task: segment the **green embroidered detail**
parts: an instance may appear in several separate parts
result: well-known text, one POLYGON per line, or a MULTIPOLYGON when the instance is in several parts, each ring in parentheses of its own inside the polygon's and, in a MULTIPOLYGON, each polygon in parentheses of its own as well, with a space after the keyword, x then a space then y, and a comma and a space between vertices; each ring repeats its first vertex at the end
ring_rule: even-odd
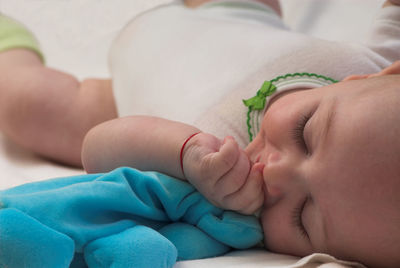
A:
POLYGON ((249 137, 250 143, 253 139, 253 136, 251 132, 251 125, 250 123, 251 117, 250 115, 252 111, 250 106, 247 113, 247 118, 246 123, 249 137))
POLYGON ((273 82, 271 83, 277 82, 282 79, 285 79, 289 77, 294 77, 298 76, 300 77, 307 76, 312 78, 312 77, 329 81, 333 83, 337 83, 339 81, 325 76, 316 74, 314 73, 309 73, 303 72, 301 73, 291 73, 281 76, 279 76, 269 81, 273 82))
POLYGON ((255 120, 256 115, 254 115, 252 119, 252 113, 257 112, 257 116, 264 110, 266 102, 268 96, 272 95, 278 88, 273 84, 288 78, 292 78, 299 77, 299 78, 304 77, 314 78, 326 81, 332 83, 336 83, 339 81, 322 75, 320 75, 313 73, 309 73, 303 72, 301 73, 289 73, 275 78, 269 81, 265 81, 261 87, 257 92, 256 96, 246 100, 243 100, 244 105, 248 107, 247 118, 246 124, 248 129, 249 138, 250 142, 251 142, 256 134, 260 127, 257 120, 255 120), (254 119, 256 124, 255 126, 257 129, 252 128, 251 120, 254 119))
POLYGON ((256 110, 260 110, 264 109, 266 101, 266 97, 269 96, 276 91, 276 86, 274 85, 269 81, 265 81, 262 86, 257 92, 256 96, 246 100, 243 100, 244 105, 252 109, 256 110))
POLYGON ((264 81, 263 85, 261 87, 257 92, 256 96, 246 100, 242 100, 245 106, 249 107, 247 115, 247 122, 248 132, 250 139, 251 142, 253 138, 253 134, 251 132, 251 126, 250 122, 251 118, 251 115, 250 115, 253 110, 262 110, 265 108, 266 98, 271 95, 276 91, 276 86, 274 85, 269 81, 264 81))

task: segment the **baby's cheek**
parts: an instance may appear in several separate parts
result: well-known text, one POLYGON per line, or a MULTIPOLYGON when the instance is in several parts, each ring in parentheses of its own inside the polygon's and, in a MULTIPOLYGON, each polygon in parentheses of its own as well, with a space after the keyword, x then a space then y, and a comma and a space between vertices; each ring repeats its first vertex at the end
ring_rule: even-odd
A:
POLYGON ((281 232, 278 226, 278 225, 273 224, 273 219, 271 213, 269 213, 267 209, 264 209, 261 214, 261 222, 264 233, 264 242, 266 249, 275 252, 280 252, 279 241, 279 237, 281 232))
POLYGON ((268 250, 273 252, 280 253, 293 254, 294 237, 291 230, 288 225, 288 219, 285 219, 280 211, 274 207, 268 209, 264 209, 261 215, 261 221, 264 233, 264 240, 265 246, 268 250))

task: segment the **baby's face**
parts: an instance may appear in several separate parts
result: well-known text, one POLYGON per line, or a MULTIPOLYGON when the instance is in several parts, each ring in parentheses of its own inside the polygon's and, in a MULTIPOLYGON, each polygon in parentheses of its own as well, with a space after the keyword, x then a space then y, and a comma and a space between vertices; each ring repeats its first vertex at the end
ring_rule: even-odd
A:
POLYGON ((261 162, 265 164, 263 175, 265 183, 265 204, 262 215, 262 221, 266 239, 267 248, 273 251, 303 256, 315 252, 324 252, 343 259, 361 261, 368 265, 382 267, 382 260, 393 259, 385 264, 394 266, 400 262, 400 190, 400 75, 391 75, 338 83, 322 88, 296 91, 285 95, 275 97, 267 110, 262 123, 262 129, 246 150, 253 162, 261 162))

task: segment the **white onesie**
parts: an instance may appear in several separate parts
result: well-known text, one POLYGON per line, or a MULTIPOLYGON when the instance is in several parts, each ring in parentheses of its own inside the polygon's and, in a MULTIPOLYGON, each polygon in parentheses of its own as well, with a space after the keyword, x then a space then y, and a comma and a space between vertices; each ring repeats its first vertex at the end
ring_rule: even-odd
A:
MULTIPOLYGON (((371 32, 371 38, 364 43, 348 43, 323 40, 292 31, 286 27, 277 14, 267 6, 253 0, 224 0, 210 2, 195 9, 186 8, 180 0, 146 12, 131 21, 121 32, 113 44, 110 54, 110 65, 118 110, 120 116, 139 114, 153 115, 194 124, 204 131, 209 132, 222 138, 227 135, 235 136, 241 146, 245 146, 249 141, 247 125, 247 108, 241 101, 254 96, 264 81, 290 73, 313 73, 339 80, 351 74, 364 74, 377 72, 400 58, 400 7, 389 7, 382 9, 371 32)), ((308 87, 312 88, 325 85, 320 83, 321 79, 308 75, 308 87)), ((304 87, 303 82, 297 84, 296 79, 302 76, 289 76, 292 82, 286 89, 304 87)))

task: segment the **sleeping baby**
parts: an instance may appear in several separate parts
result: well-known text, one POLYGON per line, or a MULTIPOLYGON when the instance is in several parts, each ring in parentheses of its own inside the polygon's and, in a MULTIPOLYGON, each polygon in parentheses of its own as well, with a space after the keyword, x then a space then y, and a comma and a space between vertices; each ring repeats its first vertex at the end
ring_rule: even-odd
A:
POLYGON ((327 41, 291 31, 282 21, 276 1, 256 1, 224 0, 220 1, 184 1, 190 8, 180 1, 146 12, 127 25, 115 41, 109 57, 113 80, 112 87, 109 81, 92 80, 79 84, 69 76, 44 69, 39 57, 28 50, 29 58, 19 55, 22 51, 10 50, 0 54, 0 59, 15 60, 13 66, 20 76, 7 80, 8 88, 1 86, 0 126, 10 137, 42 155, 69 164, 82 163, 88 173, 106 173, 122 166, 157 172, 188 181, 215 206, 245 214, 259 213, 267 250, 301 256, 317 252, 326 253, 342 259, 360 262, 370 267, 399 267, 400 236, 400 198, 399 161, 400 155, 398 111, 400 104, 400 41, 400 7, 388 0, 375 21, 369 40, 362 44, 327 41), (40 96, 25 94, 31 92, 20 81, 27 75, 34 81, 31 70, 39 76, 46 72, 48 80, 40 79, 40 96), (26 100, 26 110, 15 111, 18 93, 26 100), (63 124, 57 123, 62 115, 71 132, 65 133, 63 124), (47 93, 55 85, 60 85, 63 90, 47 93), (103 122, 116 116, 116 111, 123 117, 103 122), (199 105, 197 99, 207 99, 199 105), (178 108, 168 113, 170 106, 178 108))
POLYGON ((250 132, 259 125, 259 131, 244 150, 240 148, 234 138, 229 136, 222 140, 193 126, 156 117, 136 116, 121 118, 100 124, 90 131, 85 140, 83 150, 83 164, 88 172, 104 172, 122 165, 138 167, 145 170, 156 170, 187 180, 217 206, 249 214, 260 211, 266 246, 271 251, 301 256, 317 252, 327 253, 343 259, 361 262, 369 267, 397 267, 400 262, 399 256, 400 234, 398 227, 400 223, 400 182, 399 178, 400 144, 398 138, 400 131, 399 107, 400 61, 378 73, 368 76, 354 76, 336 84, 332 79, 311 74, 293 74, 265 83, 255 97, 244 101, 249 112, 241 114, 243 121, 250 113, 249 126, 250 132), (326 83, 329 85, 304 90, 304 83, 326 83), (279 89, 289 84, 293 87, 290 93, 279 89), (265 101, 266 95, 276 92, 269 100, 265 101), (259 98, 264 98, 265 104, 259 102, 259 98))

